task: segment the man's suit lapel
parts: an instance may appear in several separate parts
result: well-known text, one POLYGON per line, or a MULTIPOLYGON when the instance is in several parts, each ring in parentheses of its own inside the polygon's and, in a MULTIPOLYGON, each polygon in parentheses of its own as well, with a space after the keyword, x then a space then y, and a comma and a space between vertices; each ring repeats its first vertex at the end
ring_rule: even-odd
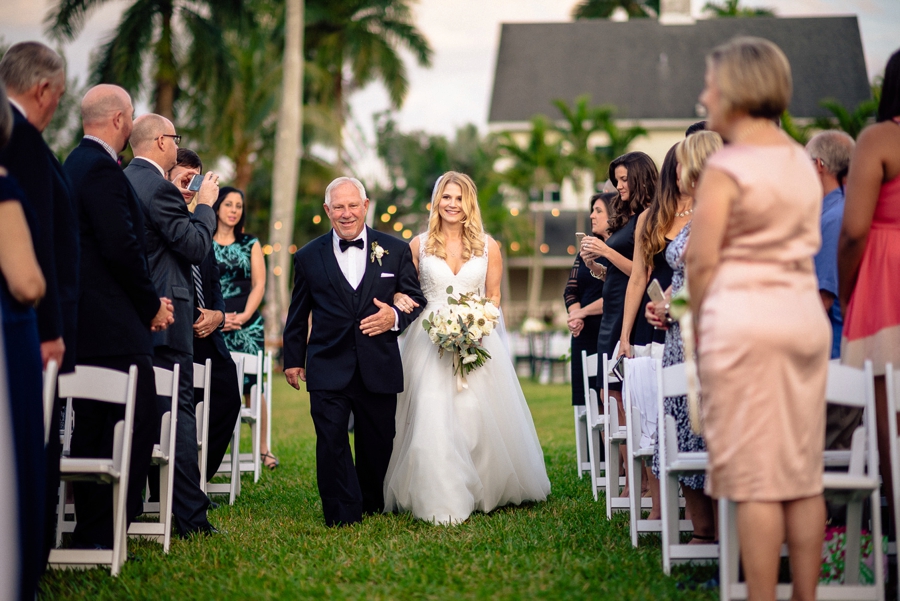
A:
MULTIPOLYGON (((366 254, 366 268, 360 288, 360 296, 361 302, 356 313, 360 313, 369 308, 365 302, 374 281, 380 275, 381 267, 377 262, 370 259, 371 247, 373 243, 379 242, 378 233, 367 226, 367 236, 369 248, 363 249, 366 254)), ((384 299, 378 299, 383 302, 389 302, 384 299)), ((382 257, 383 263, 387 257, 382 257)))
POLYGON ((325 272, 337 295, 344 304, 350 313, 354 313, 354 309, 348 297, 343 284, 344 277, 334 255, 332 234, 323 237, 320 253, 322 258, 325 272))

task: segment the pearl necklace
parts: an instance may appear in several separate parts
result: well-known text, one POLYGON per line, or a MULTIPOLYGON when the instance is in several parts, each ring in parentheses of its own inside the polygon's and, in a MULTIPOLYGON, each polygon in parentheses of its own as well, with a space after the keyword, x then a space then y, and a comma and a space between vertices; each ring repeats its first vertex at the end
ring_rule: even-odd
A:
POLYGON ((677 212, 676 211, 675 216, 681 218, 681 217, 685 217, 691 215, 693 212, 693 207, 691 208, 686 210, 682 212, 677 212))

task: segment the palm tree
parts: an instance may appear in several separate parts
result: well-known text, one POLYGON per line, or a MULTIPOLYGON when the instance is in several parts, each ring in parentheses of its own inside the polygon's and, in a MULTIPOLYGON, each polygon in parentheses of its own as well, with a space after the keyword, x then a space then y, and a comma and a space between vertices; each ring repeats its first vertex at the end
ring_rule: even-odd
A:
MULTIPOLYGON (((192 64, 199 71, 220 79, 229 75, 223 68, 227 63, 221 28, 224 24, 239 22, 244 11, 242 0, 134 0, 124 12, 117 27, 109 40, 101 46, 93 66, 89 83, 105 82, 118 84, 135 94, 144 90, 144 70, 149 68, 153 70, 151 94, 155 112, 172 119, 174 115, 175 103, 180 91, 179 75, 181 68, 192 64), (185 48, 178 48, 177 40, 183 37, 188 40, 185 48), (190 61, 180 62, 178 56, 190 57, 190 61), (184 31, 177 30, 180 23, 184 31)), ((45 17, 45 25, 49 36, 60 41, 71 41, 79 34, 88 15, 109 0, 58 0, 45 17)))
POLYGON ((285 15, 285 37, 283 61, 283 77, 275 147, 269 239, 274 249, 268 263, 266 303, 266 336, 268 340, 277 340, 281 335, 288 308, 288 286, 290 278, 290 263, 291 255, 288 250, 292 240, 302 144, 303 53, 304 23, 304 0, 287 0, 285 15))
POLYGON ((720 4, 712 2, 707 2, 703 9, 710 12, 716 17, 770 17, 775 16, 775 10, 767 8, 749 8, 739 6, 741 0, 725 0, 720 4))
MULTIPOLYGON (((312 0, 309 5, 307 19, 307 59, 329 74, 330 85, 317 91, 321 101, 334 106, 340 131, 345 120, 346 102, 347 95, 373 81, 380 80, 385 86, 394 109, 401 106, 408 92, 408 82, 406 68, 399 52, 401 48, 410 51, 421 66, 430 66, 433 52, 427 40, 413 23, 409 0, 312 0)), ((339 166, 343 159, 342 145, 338 145, 339 166)))
POLYGON ((614 119, 615 107, 605 107, 609 111, 603 123, 602 129, 607 135, 609 144, 605 147, 600 147, 594 150, 597 159, 595 165, 595 175, 596 181, 605 181, 608 177, 609 164, 616 158, 626 153, 633 142, 638 138, 649 135, 647 130, 638 124, 623 129, 617 125, 614 119))
POLYGON ((571 14, 574 20, 595 19, 601 19, 610 18, 617 8, 623 8, 630 18, 641 17, 654 17, 660 13, 660 0, 580 0, 573 9, 571 14))
POLYGON ((872 99, 861 102, 855 109, 850 110, 838 101, 833 99, 826 99, 819 102, 820 106, 832 113, 832 117, 819 117, 814 122, 814 127, 821 129, 839 129, 845 132, 855 139, 876 115, 878 104, 877 100, 872 99))

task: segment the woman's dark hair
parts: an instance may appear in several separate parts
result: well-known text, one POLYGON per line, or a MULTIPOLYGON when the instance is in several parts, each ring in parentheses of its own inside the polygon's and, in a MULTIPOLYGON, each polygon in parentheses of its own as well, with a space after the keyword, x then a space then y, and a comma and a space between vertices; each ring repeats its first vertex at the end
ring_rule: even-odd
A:
MULTIPOLYGON (((219 210, 224 199, 231 193, 238 193, 245 205, 245 197, 243 191, 231 186, 226 186, 219 189, 218 197, 213 206, 213 209, 218 217, 219 210)), ((235 239, 238 240, 243 236, 243 228, 246 216, 246 206, 244 206, 241 213, 241 216, 234 228, 235 239)))
POLYGON ((593 195, 590 200, 590 212, 592 213, 595 205, 598 200, 602 202, 606 211, 609 216, 611 204, 613 200, 617 195, 616 193, 605 192, 603 193, 598 193, 593 195))
POLYGON ((681 195, 678 185, 676 150, 678 146, 677 142, 666 154, 659 176, 659 181, 656 193, 648 209, 648 213, 641 231, 636 233, 636 237, 640 242, 645 266, 652 266, 654 256, 665 248, 666 244, 665 236, 674 221, 679 199, 681 195))
POLYGON ((891 56, 886 65, 880 101, 877 112, 877 122, 890 120, 897 116, 900 116, 900 49, 891 56))
POLYGON ((617 158, 609 164, 609 179, 614 183, 618 182, 614 171, 620 166, 625 167, 627 171, 629 194, 629 199, 624 202, 618 193, 609 205, 610 217, 610 234, 624 227, 632 216, 641 213, 651 202, 655 196, 658 177, 657 167, 651 158, 643 152, 629 152, 617 158))

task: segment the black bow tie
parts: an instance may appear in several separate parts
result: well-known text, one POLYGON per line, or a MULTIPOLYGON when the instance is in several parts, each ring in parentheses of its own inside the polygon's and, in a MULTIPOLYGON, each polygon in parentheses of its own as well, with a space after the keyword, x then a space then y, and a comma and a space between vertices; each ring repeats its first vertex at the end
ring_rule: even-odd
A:
POLYGON ((353 246, 363 250, 364 244, 363 239, 359 238, 351 241, 348 241, 343 239, 339 239, 339 245, 341 252, 345 252, 349 247, 353 246))

